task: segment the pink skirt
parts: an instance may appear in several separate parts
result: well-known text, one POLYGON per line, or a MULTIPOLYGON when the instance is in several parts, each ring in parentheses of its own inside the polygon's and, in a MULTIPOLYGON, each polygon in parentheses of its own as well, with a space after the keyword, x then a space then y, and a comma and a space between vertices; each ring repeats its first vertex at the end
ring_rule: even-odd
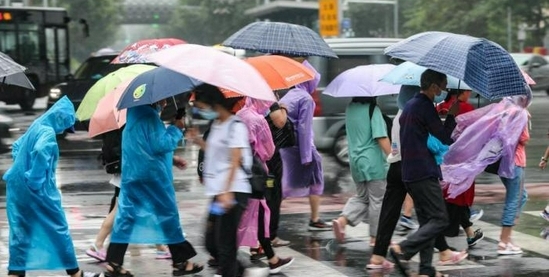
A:
POLYGON ((252 199, 250 198, 246 209, 242 215, 240 223, 237 234, 237 242, 239 246, 246 246, 256 248, 258 244, 259 209, 260 205, 264 208, 264 221, 265 239, 270 237, 269 229, 270 221, 270 210, 268 207, 265 199, 252 199))

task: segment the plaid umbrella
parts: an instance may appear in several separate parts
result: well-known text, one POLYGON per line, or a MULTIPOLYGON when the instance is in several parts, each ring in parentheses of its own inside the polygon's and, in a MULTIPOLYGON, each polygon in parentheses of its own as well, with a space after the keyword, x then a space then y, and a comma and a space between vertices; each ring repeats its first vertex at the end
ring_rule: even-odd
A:
POLYGON ((14 61, 7 55, 1 52, 0 53, 0 77, 3 77, 23 72, 27 69, 23 66, 22 66, 14 61))
POLYGON ((262 21, 252 23, 244 27, 225 40, 221 45, 239 49, 252 50, 257 52, 283 54, 295 56, 316 56, 332 58, 337 58, 336 54, 318 34, 305 26, 287 23, 277 22, 266 22, 262 21))
POLYGON ((415 35, 386 48, 384 54, 400 59, 413 62, 417 64, 446 74, 462 80, 484 97, 491 100, 514 95, 526 94, 526 83, 519 68, 507 51, 497 44, 486 39, 443 32, 423 32, 415 35))

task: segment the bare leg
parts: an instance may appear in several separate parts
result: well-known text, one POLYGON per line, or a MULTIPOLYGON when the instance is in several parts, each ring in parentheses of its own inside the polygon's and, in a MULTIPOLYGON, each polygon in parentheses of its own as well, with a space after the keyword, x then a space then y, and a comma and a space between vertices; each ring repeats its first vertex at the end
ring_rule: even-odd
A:
POLYGON ((115 214, 116 216, 117 206, 117 201, 116 201, 113 209, 107 216, 103 222, 100 229, 95 241, 95 246, 99 249, 105 248, 104 247, 104 243, 109 234, 111 233, 113 225, 115 214))
POLYGON ((404 212, 403 210, 403 215, 407 217, 412 217, 413 207, 414 209, 414 203, 412 197, 408 194, 407 193, 403 206, 404 212))
POLYGON ((476 235, 474 235, 474 231, 472 227, 468 227, 464 230, 468 238, 472 238, 476 235))
POLYGON ((502 227, 501 233, 500 236, 500 241, 504 243, 509 243, 511 240, 512 227, 502 227))
POLYGON ((313 222, 317 222, 320 218, 319 213, 320 199, 320 195, 310 195, 309 198, 310 205, 311 211, 311 219, 313 222))
POLYGON ((157 251, 168 252, 169 250, 167 246, 162 244, 156 244, 156 247, 157 251))

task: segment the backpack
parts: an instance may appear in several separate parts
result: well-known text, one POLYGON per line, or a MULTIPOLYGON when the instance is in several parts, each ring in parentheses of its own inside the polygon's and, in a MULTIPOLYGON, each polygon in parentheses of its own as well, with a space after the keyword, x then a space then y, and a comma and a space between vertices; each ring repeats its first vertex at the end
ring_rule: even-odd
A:
MULTIPOLYGON (((386 125, 387 131, 388 136, 389 140, 392 140, 391 136, 391 132, 393 123, 393 120, 388 116, 384 113, 382 113, 383 120, 384 120, 386 125)), ((370 120, 372 120, 373 115, 375 107, 378 106, 375 104, 370 104, 369 108, 369 112, 370 120)))
POLYGON ((105 169, 108 174, 117 174, 121 173, 121 159, 122 151, 121 147, 123 126, 121 129, 111 131, 103 134, 102 138, 102 142, 103 142, 101 155, 102 163, 105 169))

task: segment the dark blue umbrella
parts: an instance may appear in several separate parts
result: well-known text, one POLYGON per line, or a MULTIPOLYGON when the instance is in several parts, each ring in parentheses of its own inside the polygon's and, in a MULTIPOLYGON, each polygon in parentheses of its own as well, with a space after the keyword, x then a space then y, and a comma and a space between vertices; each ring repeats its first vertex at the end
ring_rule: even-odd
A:
POLYGON ((252 23, 244 27, 225 40, 221 45, 239 49, 252 50, 257 52, 268 53, 283 54, 297 56, 316 56, 332 58, 337 58, 336 54, 318 34, 305 26, 287 23, 277 22, 268 22, 262 21, 252 23))
POLYGON ((123 93, 117 105, 118 110, 143 105, 152 104, 159 101, 191 90, 202 83, 195 79, 182 74, 163 67, 159 67, 143 73, 134 78, 123 93))
POLYGON ((393 57, 412 62, 430 69, 444 73, 462 80, 484 97, 491 100, 514 95, 527 94, 527 85, 519 68, 507 51, 497 44, 487 39, 442 32, 423 32, 415 35, 386 48, 385 54, 393 57))

